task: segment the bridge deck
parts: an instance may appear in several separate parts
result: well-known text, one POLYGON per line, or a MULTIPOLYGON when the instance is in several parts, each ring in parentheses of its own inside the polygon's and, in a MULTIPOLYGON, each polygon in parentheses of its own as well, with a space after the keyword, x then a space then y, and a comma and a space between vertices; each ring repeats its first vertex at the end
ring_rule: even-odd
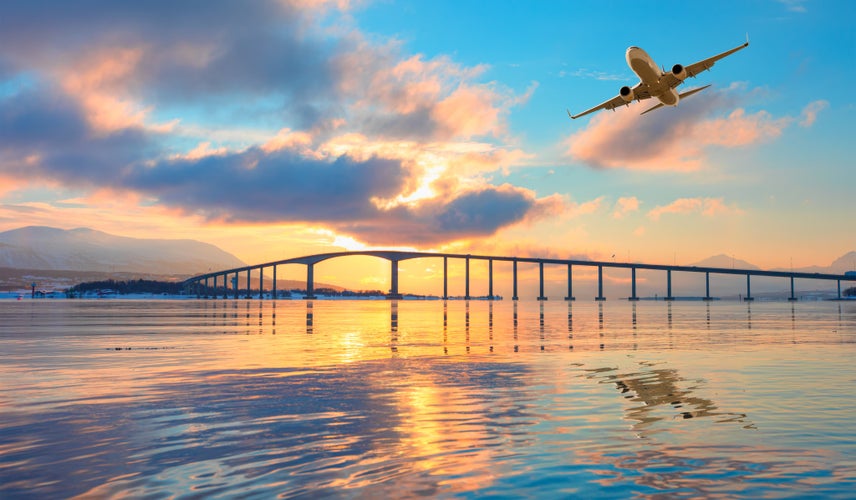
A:
MULTIPOLYGON (((277 266, 299 264, 307 266, 307 297, 313 297, 314 273, 314 264, 331 259, 352 256, 369 256, 385 259, 391 262, 391 285, 390 296, 398 296, 398 274, 397 263, 401 261, 422 258, 444 258, 444 297, 447 289, 447 277, 445 261, 449 259, 463 259, 467 261, 466 279, 467 285, 467 296, 469 296, 469 260, 490 261, 490 293, 492 297, 493 269, 492 262, 514 262, 514 299, 517 300, 517 263, 527 263, 540 264, 541 295, 537 298, 546 300, 543 291, 543 266, 548 264, 553 265, 563 265, 568 267, 568 293, 567 300, 573 300, 571 285, 572 280, 571 267, 598 267, 598 300, 603 300, 603 277, 602 272, 604 268, 630 269, 632 273, 632 300, 636 300, 636 270, 655 270, 667 272, 669 285, 667 298, 671 298, 671 272, 682 272, 703 273, 707 274, 705 298, 709 298, 709 275, 714 274, 747 276, 747 290, 746 299, 751 301, 751 286, 750 277, 770 277, 791 278, 791 299, 795 301, 793 280, 798 279, 808 279, 837 281, 839 298, 841 293, 840 287, 841 281, 856 281, 856 275, 852 274, 841 275, 825 273, 813 273, 766 270, 636 263, 546 258, 499 256, 464 254, 373 250, 324 253, 280 260, 208 273, 192 277, 185 281, 186 286, 199 285, 214 277, 216 287, 217 278, 222 276, 225 287, 227 276, 247 273, 248 289, 250 279, 249 272, 273 267, 275 277, 277 266)), ((235 295, 239 292, 236 284, 235 295)))

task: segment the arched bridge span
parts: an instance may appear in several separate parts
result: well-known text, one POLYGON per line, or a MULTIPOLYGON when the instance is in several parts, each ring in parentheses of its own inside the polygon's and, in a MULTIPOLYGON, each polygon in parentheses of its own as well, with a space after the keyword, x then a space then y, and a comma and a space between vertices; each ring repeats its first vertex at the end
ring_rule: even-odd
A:
POLYGON ((234 297, 238 298, 240 291, 238 284, 242 273, 246 274, 246 289, 249 296, 251 288, 251 272, 259 271, 259 297, 264 295, 264 269, 271 269, 273 280, 272 296, 276 297, 276 279, 278 266, 297 264, 306 266, 306 294, 304 298, 315 299, 314 278, 314 265, 330 259, 353 256, 372 256, 390 261, 390 289, 387 297, 391 299, 401 298, 398 283, 398 262, 421 258, 442 258, 444 274, 443 299, 448 298, 448 259, 460 259, 465 261, 465 298, 470 299, 470 260, 488 261, 488 296, 493 299, 493 262, 512 262, 513 300, 518 300, 518 263, 534 263, 539 265, 539 300, 547 300, 544 291, 544 265, 567 266, 567 295, 564 300, 575 300, 573 293, 573 266, 596 267, 598 276, 598 293, 594 300, 605 300, 603 293, 603 268, 629 269, 631 273, 631 286, 629 300, 639 300, 636 291, 636 270, 657 270, 666 272, 667 286, 664 300, 673 300, 671 281, 671 272, 705 273, 705 299, 710 301, 710 274, 746 276, 746 294, 743 300, 752 301, 751 280, 752 276, 789 278, 790 282, 790 300, 796 300, 794 284, 796 279, 824 280, 837 282, 838 297, 841 298, 841 281, 856 281, 856 272, 842 275, 833 274, 690 266, 545 258, 402 251, 374 250, 322 253, 202 274, 184 281, 186 288, 211 290, 209 279, 213 281, 213 288, 218 290, 218 283, 222 277, 223 289, 229 290, 227 279, 232 276, 234 297))

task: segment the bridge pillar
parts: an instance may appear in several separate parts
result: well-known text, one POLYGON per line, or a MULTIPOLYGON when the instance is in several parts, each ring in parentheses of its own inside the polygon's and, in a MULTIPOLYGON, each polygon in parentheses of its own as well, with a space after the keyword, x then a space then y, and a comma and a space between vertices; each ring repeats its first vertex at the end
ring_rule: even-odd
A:
POLYGON ((565 298, 566 301, 574 301, 575 299, 572 292, 572 265, 569 263, 567 266, 567 295, 565 298))
POLYGON ((261 301, 264 297, 263 296, 264 287, 263 276, 263 267, 260 267, 259 288, 259 298, 261 301))
POLYGON ((549 300, 544 294, 544 263, 542 260, 539 264, 539 295, 536 300, 542 301, 549 300))
POLYGON ((238 299, 239 297, 239 272, 236 271, 232 281, 233 283, 233 287, 234 299, 238 299))
POLYGON ((598 264, 598 294, 595 300, 598 301, 603 301, 607 299, 603 295, 603 266, 598 264))
POLYGON ((636 292, 636 268, 632 266, 631 271, 631 296, 627 300, 634 301, 638 301, 639 299, 636 292))
POLYGON ((272 299, 276 301, 277 295, 277 290, 276 286, 277 278, 277 267, 275 264, 273 267, 272 289, 272 299))
POLYGON ((468 255, 465 259, 465 300, 470 300, 470 259, 468 255))
POLYGON ((251 298, 251 270, 247 268, 247 276, 246 281, 247 285, 246 294, 246 298, 251 298))
POLYGON ((704 300, 709 301, 713 299, 710 295, 710 275, 709 271, 705 273, 705 291, 706 289, 704 300))
POLYGON ((443 256, 443 299, 446 300, 448 299, 448 257, 443 256))
POLYGON ((307 266, 307 277, 306 294, 303 299, 315 299, 314 290, 314 264, 310 262, 307 266))
POLYGON ((493 260, 489 258, 488 262, 489 280, 489 285, 488 296, 489 300, 494 300, 493 285, 493 260))
POLYGON ((795 297, 794 284, 794 278, 792 275, 790 278, 790 297, 787 299, 790 301, 795 301, 798 299, 795 297))
POLYGON ((209 296, 210 287, 209 286, 209 277, 206 277, 205 280, 205 286, 204 284, 205 290, 205 298, 208 298, 209 296))
POLYGON ((751 274, 747 273, 746 275, 747 285, 747 292, 745 298, 744 296, 744 301, 753 301, 754 299, 755 298, 751 296, 751 281, 750 283, 751 274))
POLYGON ((675 299, 672 295, 672 286, 671 273, 671 269, 667 269, 667 295, 664 300, 671 301, 675 299))
POLYGON ((842 296, 841 295, 841 280, 837 280, 837 299, 840 300, 841 300, 842 296))
POLYGON ((391 286, 389 294, 387 296, 387 300, 397 300, 403 298, 399 291, 398 260, 391 259, 391 286))
POLYGON ((513 293, 512 300, 516 301, 519 299, 518 294, 518 286, 517 267, 518 263, 516 259, 513 262, 513 293))

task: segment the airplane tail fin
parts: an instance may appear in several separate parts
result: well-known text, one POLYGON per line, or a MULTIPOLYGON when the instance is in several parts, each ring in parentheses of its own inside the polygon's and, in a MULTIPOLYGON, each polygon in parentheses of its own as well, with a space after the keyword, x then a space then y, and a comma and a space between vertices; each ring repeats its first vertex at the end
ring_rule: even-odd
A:
MULTIPOLYGON (((683 99, 699 92, 711 86, 710 84, 705 86, 690 90, 679 95, 679 99, 683 99)), ((660 103, 644 111, 639 114, 645 114, 649 112, 664 106, 662 103, 660 103)))

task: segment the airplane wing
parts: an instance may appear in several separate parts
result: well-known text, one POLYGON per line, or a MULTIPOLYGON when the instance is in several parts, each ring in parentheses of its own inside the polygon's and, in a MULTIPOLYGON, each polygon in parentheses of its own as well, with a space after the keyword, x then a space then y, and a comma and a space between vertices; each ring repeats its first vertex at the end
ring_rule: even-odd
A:
MULTIPOLYGON (((612 110, 617 107, 631 104, 625 101, 620 95, 614 97, 594 107, 573 116, 568 110, 568 114, 570 118, 575 119, 602 109, 607 110, 612 110)), ((633 86, 634 100, 639 100, 646 99, 651 97, 648 86, 641 82, 634 87, 633 86)))
POLYGON ((748 38, 744 44, 714 56, 692 64, 688 65, 685 67, 688 77, 693 77, 705 70, 709 70, 713 66, 715 62, 728 56, 744 48, 748 47, 749 43, 748 38))

